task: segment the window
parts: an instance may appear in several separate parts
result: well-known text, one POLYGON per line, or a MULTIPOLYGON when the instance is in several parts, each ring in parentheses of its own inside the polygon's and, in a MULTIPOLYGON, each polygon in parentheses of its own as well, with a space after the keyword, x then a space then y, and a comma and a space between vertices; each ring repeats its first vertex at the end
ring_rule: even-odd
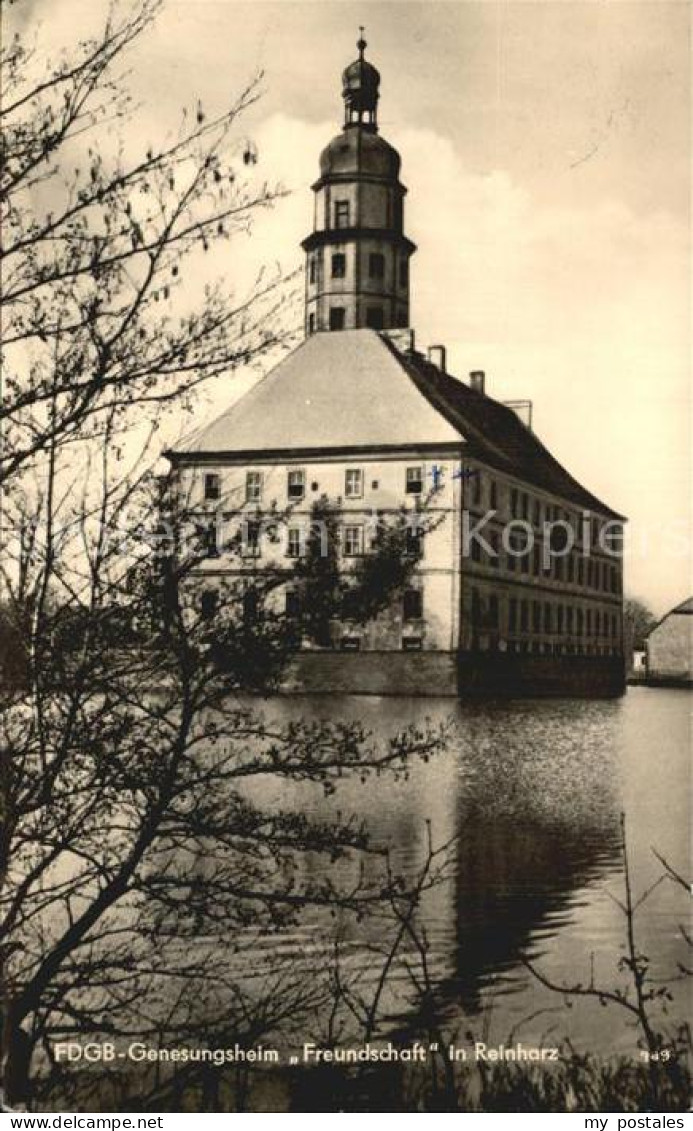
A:
POLYGON ((532 557, 532 570, 534 575, 538 576, 540 572, 540 562, 541 550, 539 546, 535 544, 533 548, 532 557))
POLYGON ((331 331, 343 330, 345 326, 345 307, 330 307, 329 318, 329 327, 331 331))
POLYGON ((558 634, 562 634, 564 625, 564 610, 563 606, 558 606, 557 611, 557 619, 556 630, 558 634))
POLYGON ((582 609, 578 609, 576 614, 577 620, 577 636, 583 636, 584 626, 584 614, 582 609))
POLYGON ((302 554, 302 530, 298 527, 289 527, 287 534, 287 547, 286 552, 288 557, 293 558, 299 558, 302 554))
POLYGON ((408 282, 408 260, 404 258, 400 260, 399 267, 399 283, 401 287, 405 287, 408 282))
POLYGON ((423 551, 423 537, 421 531, 411 526, 408 526, 405 535, 405 550, 406 554, 416 558, 421 558, 423 551))
POLYGON ((520 628, 522 632, 528 631, 529 621, 529 608, 527 600, 522 600, 520 606, 520 628))
POLYGON ((335 228, 345 228, 349 227, 350 217, 350 212, 349 201, 337 200, 335 203, 335 208, 334 212, 335 222, 334 224, 335 228))
POLYGON ((407 635, 402 637, 402 647, 403 651, 421 651, 423 644, 421 636, 411 636, 407 635))
POLYGON ((566 610, 566 630, 569 635, 571 635, 573 631, 573 608, 569 606, 566 610))
POLYGON ((252 503, 256 503, 261 500, 262 488, 262 473, 258 471, 248 471, 246 474, 246 490, 245 492, 246 502, 252 503))
POLYGON ((204 590, 201 595, 200 607, 201 611, 201 615, 204 620, 209 620, 213 619, 216 613, 218 605, 218 594, 216 590, 204 590))
POLYGON ((490 508, 495 510, 498 506, 498 497, 497 484, 495 480, 491 480, 489 487, 489 498, 490 508))
POLYGON ((406 621, 417 620, 423 618, 423 594, 421 590, 415 589, 407 589, 403 595, 403 619, 406 621))
POLYGON ((398 328, 406 328, 408 324, 408 320, 406 312, 403 310, 399 310, 397 314, 397 320, 396 318, 398 328))
POLYGON ((525 492, 522 495, 522 516, 524 520, 529 520, 529 515, 530 501, 528 496, 525 492))
POLYGON ((384 323, 383 309, 379 306, 368 306, 366 312, 366 324, 368 328, 379 330, 383 329, 384 323))
POLYGON ((474 505, 479 505, 481 501, 482 487, 482 478, 480 470, 477 470, 472 473, 472 501, 474 505))
POLYGON ((243 595, 243 619, 246 624, 256 621, 258 614, 259 602, 258 593, 252 589, 247 589, 243 595))
POLYGON ((303 498, 305 494, 305 472, 302 470, 289 470, 287 478, 287 495, 290 500, 299 500, 303 498))
POLYGON ((219 556, 217 523, 211 523, 202 530, 202 551, 205 557, 214 558, 219 556))
POLYGON ((586 612, 586 635, 589 636, 592 634, 592 612, 590 608, 586 612))
POLYGON ((533 520, 535 526, 540 526, 541 522, 541 504, 537 499, 534 503, 533 514, 533 520))
POLYGON ((406 477, 405 481, 407 494, 421 494, 423 489, 423 475, 421 466, 415 466, 406 468, 406 477))
POLYGON ((315 283, 316 277, 316 261, 314 257, 310 259, 309 266, 309 280, 311 284, 315 283))
POLYGON ((295 590, 287 590, 285 594, 285 616, 294 618, 300 615, 301 609, 300 594, 295 590))
POLYGON ((533 630, 538 633, 541 629, 541 605, 536 600, 533 604, 533 630))
POLYGON ((518 602, 516 598, 510 598, 509 605, 509 632, 514 633, 517 629, 517 620, 518 602))
POLYGON ((493 593, 489 598, 489 607, 488 618, 490 627, 497 628, 499 624, 499 604, 498 597, 493 593))
POLYGON ((348 557, 356 557, 363 554, 363 527, 359 525, 345 525, 344 530, 343 541, 344 555, 348 557))
POLYGON ((544 606, 544 633, 552 633, 552 607, 548 604, 544 606))
POLYGON ((220 474, 215 473, 206 473, 204 479, 204 496, 205 500, 219 500, 221 492, 220 474))
POLYGON ((511 491, 511 513, 513 518, 518 517, 518 501, 519 495, 518 490, 513 488, 511 491))
POLYGON ((385 260, 383 255, 379 253, 371 253, 369 256, 369 274, 371 278, 378 279, 383 279, 384 277, 385 260))
POLYGON ((332 257, 331 269, 333 278, 344 278, 346 274, 346 256, 342 253, 334 253, 332 257))
POLYGON ((243 526, 243 540, 242 551, 245 556, 256 557, 260 555, 260 523, 256 521, 246 521, 243 526))
POLYGON ((310 312, 308 320, 308 331, 310 335, 314 334, 315 330, 315 314, 310 312))
POLYGON ((346 651, 360 651, 361 642, 359 636, 347 635, 341 636, 340 645, 340 649, 346 651))
POLYGON ((360 498, 363 494, 363 473, 361 469, 348 468, 345 473, 345 498, 360 498))

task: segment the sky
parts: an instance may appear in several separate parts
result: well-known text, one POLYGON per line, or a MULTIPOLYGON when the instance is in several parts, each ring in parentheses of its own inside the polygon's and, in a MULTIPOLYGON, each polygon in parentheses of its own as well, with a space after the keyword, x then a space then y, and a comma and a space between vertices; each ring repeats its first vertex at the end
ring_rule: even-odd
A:
MULTIPOLYGON (((500 399, 530 398, 539 437, 585 486, 629 518, 626 590, 662 614, 692 590, 685 531, 690 529, 690 278, 690 5, 620 0, 454 0, 407 2, 168 0, 161 17, 131 53, 129 83, 138 105, 130 130, 130 144, 151 140, 176 127, 181 107, 201 101, 209 114, 230 104, 249 78, 262 69, 264 94, 239 127, 259 149, 258 175, 290 189, 288 196, 257 221, 251 237, 226 251, 218 266, 233 281, 246 281, 261 263, 301 267, 300 241, 310 229, 319 152, 342 127, 341 70, 355 57, 359 23, 366 27, 367 55, 381 71, 380 130, 402 155, 402 178, 407 187, 406 232, 419 246, 412 265, 412 321, 419 345, 445 343, 450 371, 463 378, 473 368, 487 371, 487 391, 500 399)), ((89 33, 106 9, 103 0, 20 0, 23 18, 41 25, 56 47, 89 33)), ((248 385, 231 379, 212 390, 203 414, 212 416, 248 385)))

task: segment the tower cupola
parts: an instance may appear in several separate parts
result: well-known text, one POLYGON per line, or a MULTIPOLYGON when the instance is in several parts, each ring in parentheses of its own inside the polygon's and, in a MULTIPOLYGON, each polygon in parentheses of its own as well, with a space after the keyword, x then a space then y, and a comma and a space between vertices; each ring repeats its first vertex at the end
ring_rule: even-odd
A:
POLYGON ((315 197, 313 231, 301 244, 306 253, 306 297, 305 328, 307 334, 325 330, 403 328, 409 326, 409 260, 416 248, 403 232, 403 206, 406 189, 399 180, 401 162, 398 152, 378 134, 377 115, 380 81, 379 71, 365 58, 366 42, 361 28, 357 59, 343 71, 342 93, 345 105, 344 129, 320 153, 320 177, 312 186, 315 197))
POLYGON ((345 126, 357 125, 375 130, 377 129, 377 106, 379 95, 380 74, 374 66, 365 60, 364 54, 367 44, 361 27, 361 36, 357 44, 359 55, 358 59, 349 65, 343 73, 343 96, 345 104, 345 126))

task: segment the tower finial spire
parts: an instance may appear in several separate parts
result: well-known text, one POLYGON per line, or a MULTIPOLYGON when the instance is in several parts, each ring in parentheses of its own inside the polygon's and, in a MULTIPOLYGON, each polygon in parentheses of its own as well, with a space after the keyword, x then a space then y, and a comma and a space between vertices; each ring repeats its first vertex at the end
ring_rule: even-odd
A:
POLYGON ((365 27, 361 24, 359 27, 360 36, 357 42, 357 47, 359 51, 359 56, 361 60, 363 60, 364 54, 365 49, 367 45, 367 42, 364 35, 365 31, 365 27))

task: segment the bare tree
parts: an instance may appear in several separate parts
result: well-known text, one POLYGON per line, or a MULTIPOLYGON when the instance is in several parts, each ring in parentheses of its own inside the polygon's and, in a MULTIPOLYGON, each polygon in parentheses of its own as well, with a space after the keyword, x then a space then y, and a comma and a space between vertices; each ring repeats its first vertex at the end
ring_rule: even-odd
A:
MULTIPOLYGON (((67 1084, 54 1044, 75 1034, 106 1034, 111 1040, 182 1038, 205 1042, 216 1030, 250 1040, 258 1027, 300 1004, 291 976, 271 1015, 256 998, 251 1009, 234 966, 257 936, 293 922, 307 905, 361 912, 388 897, 388 869, 365 872, 363 854, 373 852, 362 827, 347 814, 324 824, 294 806, 268 810, 258 794, 268 779, 332 791, 346 773, 405 772, 409 756, 433 752, 439 737, 426 729, 405 732, 380 745, 358 724, 284 723, 234 694, 248 687, 272 690, 295 643, 297 624, 272 600, 277 578, 257 576, 239 578, 228 583, 210 619, 194 582, 205 547, 179 545, 186 509, 167 512, 167 494, 151 471, 166 407, 184 410, 202 380, 228 372, 282 338, 282 287, 261 283, 239 301, 212 284, 201 297, 185 286, 185 265, 248 223, 276 194, 242 175, 256 161, 254 147, 234 141, 238 118, 260 93, 255 81, 226 113, 209 121, 199 105, 183 119, 179 136, 136 157, 107 148, 131 113, 117 68, 159 11, 159 0, 114 5, 102 34, 53 66, 18 38, 6 44, 2 57, 3 358, 6 380, 2 409, 5 552, 1 568, 3 626, 12 641, 0 688, 0 1067, 3 1092, 10 1102, 30 1103, 67 1084), (339 878, 324 865, 343 862, 339 878)), ((351 585, 374 606, 373 578, 351 585)))

